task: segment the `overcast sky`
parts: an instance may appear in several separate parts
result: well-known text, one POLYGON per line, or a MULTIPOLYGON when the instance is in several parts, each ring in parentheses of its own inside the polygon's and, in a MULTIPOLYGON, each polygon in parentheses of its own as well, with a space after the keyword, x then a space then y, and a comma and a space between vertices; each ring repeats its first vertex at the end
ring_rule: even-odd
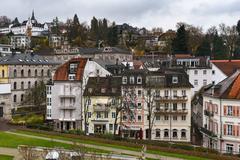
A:
POLYGON ((27 19, 31 14, 31 13, 34 8, 36 19, 41 22, 50 22, 54 17, 58 16, 60 20, 64 21, 68 18, 72 18, 76 12, 81 22, 85 21, 89 24, 92 17, 102 18, 104 17, 111 21, 115 21, 117 24, 126 23, 134 26, 143 27, 150 29, 153 27, 161 27, 165 30, 170 29, 175 29, 176 23, 179 22, 184 22, 198 26, 201 26, 206 29, 211 26, 223 23, 230 25, 236 24, 240 17, 240 0, 1 0, 0 7, 1 5, 0 15, 5 15, 11 18, 18 17, 20 21, 27 19))

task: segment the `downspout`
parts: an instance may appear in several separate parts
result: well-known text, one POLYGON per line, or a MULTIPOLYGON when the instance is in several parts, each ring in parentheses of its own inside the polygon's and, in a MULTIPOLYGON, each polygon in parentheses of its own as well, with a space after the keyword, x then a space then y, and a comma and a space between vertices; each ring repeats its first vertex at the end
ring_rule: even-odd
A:
POLYGON ((222 100, 220 96, 220 153, 222 153, 222 100))

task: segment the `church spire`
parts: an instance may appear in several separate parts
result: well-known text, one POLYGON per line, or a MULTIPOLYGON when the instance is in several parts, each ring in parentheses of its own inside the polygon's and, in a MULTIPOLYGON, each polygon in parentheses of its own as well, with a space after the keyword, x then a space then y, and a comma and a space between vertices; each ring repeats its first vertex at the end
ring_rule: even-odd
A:
POLYGON ((34 10, 33 9, 32 14, 31 20, 35 20, 34 10))

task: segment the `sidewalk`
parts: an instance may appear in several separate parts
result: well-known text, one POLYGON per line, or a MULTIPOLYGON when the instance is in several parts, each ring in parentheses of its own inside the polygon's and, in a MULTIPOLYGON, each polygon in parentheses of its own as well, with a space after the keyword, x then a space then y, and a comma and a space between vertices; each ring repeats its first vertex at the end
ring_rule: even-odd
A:
MULTIPOLYGON (((140 152, 127 150, 120 149, 109 147, 95 145, 87 144, 78 143, 76 144, 82 145, 86 147, 91 148, 103 150, 113 152, 117 154, 126 154, 134 156, 136 156, 140 157, 141 155, 141 153, 140 152)), ((45 140, 57 142, 68 144, 73 144, 73 142, 71 141, 56 139, 49 138, 45 137, 36 136, 24 134, 11 132, 9 131, 7 131, 5 132, 11 134, 15 135, 27 137, 32 138, 45 140)), ((165 160, 182 160, 179 158, 177 158, 162 156, 154 154, 145 153, 145 157, 148 158, 158 159, 165 160)))

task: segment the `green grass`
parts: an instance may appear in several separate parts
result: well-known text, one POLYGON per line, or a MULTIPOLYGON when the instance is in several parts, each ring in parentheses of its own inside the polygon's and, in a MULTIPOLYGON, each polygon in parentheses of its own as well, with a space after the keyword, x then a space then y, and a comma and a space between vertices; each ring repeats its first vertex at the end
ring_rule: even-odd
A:
MULTIPOLYGON (((45 137, 51 138, 64 140, 68 141, 72 141, 87 144, 91 144, 100 146, 111 147, 119 149, 128 150, 134 151, 141 152, 141 148, 137 146, 135 148, 131 147, 118 145, 110 144, 103 143, 91 140, 81 139, 72 138, 64 137, 64 135, 51 135, 43 133, 37 133, 29 131, 16 131, 16 133, 19 133, 31 135, 45 137)), ((167 156, 171 157, 180 158, 188 160, 208 160, 205 158, 198 157, 192 156, 190 156, 182 154, 166 152, 164 152, 153 150, 147 150, 147 153, 156 154, 162 156, 167 156)))
MULTIPOLYGON (((74 145, 57 142, 32 138, 21 136, 11 134, 3 132, 0 132, 0 147, 15 148, 16 148, 20 145, 37 146, 53 148, 55 147, 58 148, 73 149, 74 147, 74 145)), ((86 148, 87 151, 90 152, 107 153, 109 153, 108 152, 101 150, 90 148, 86 148)))
POLYGON ((4 155, 0 155, 0 160, 13 160, 13 157, 12 156, 4 155))

